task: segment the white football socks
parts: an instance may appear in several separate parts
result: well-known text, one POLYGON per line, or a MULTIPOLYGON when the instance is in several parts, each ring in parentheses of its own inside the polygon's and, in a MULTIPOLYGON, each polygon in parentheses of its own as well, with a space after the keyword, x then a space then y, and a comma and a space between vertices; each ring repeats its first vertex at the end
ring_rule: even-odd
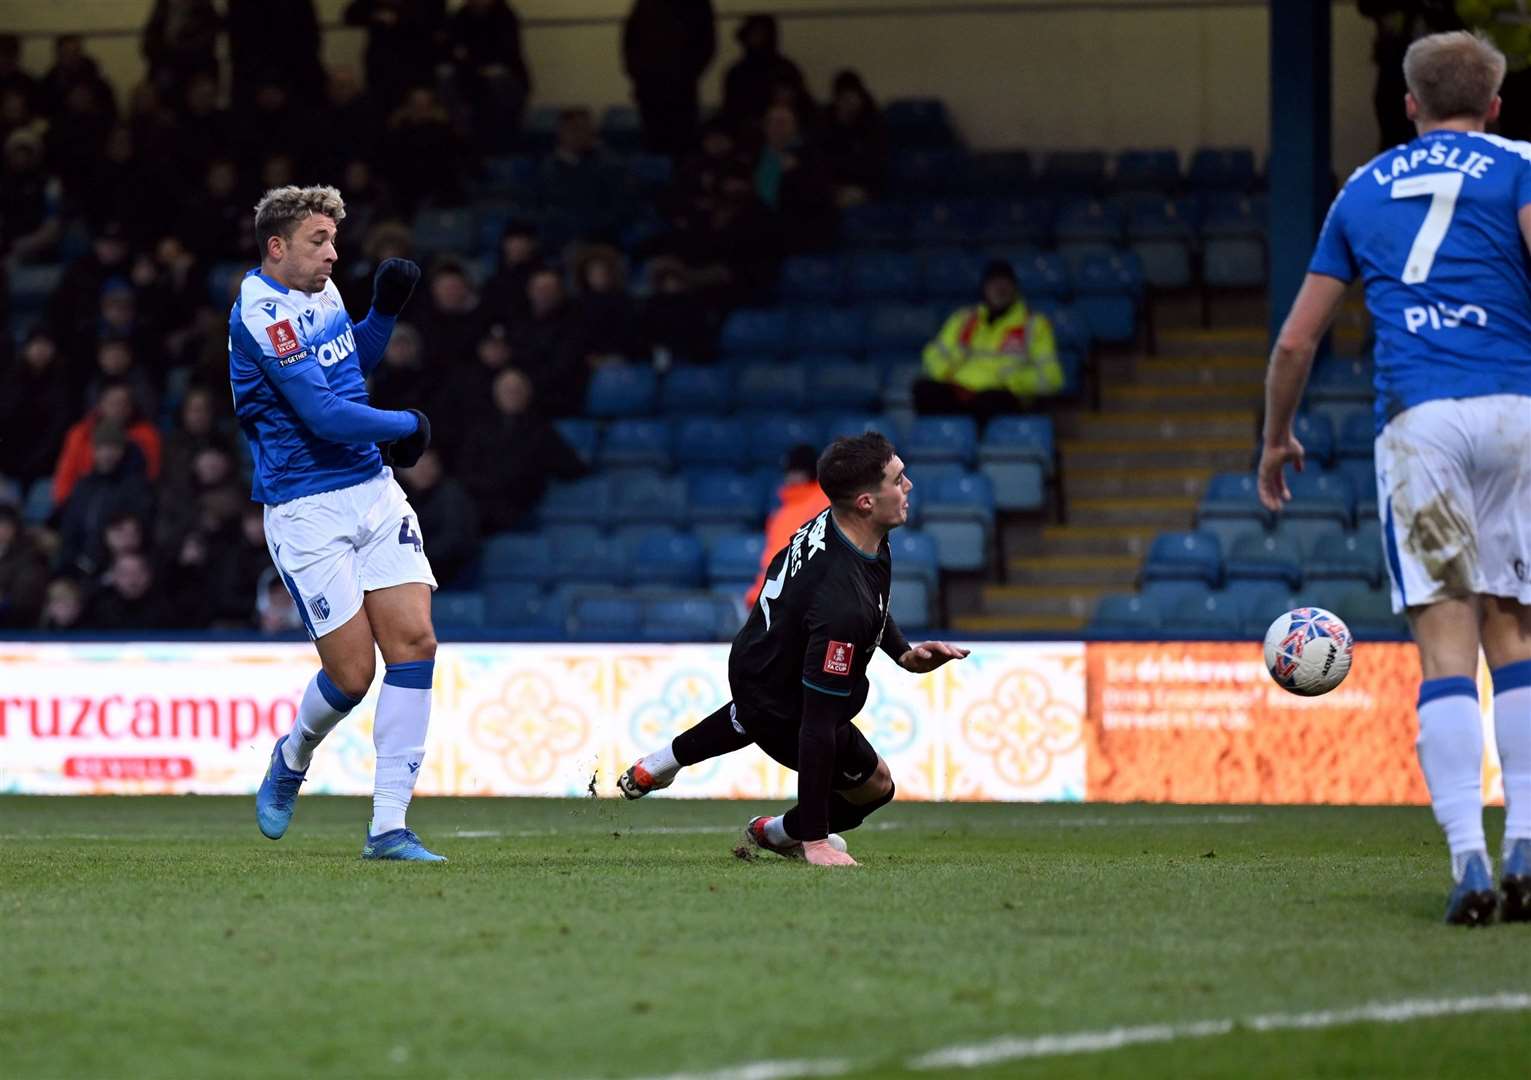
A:
POLYGON ((640 763, 657 785, 665 785, 672 782, 680 767, 669 742, 661 748, 652 752, 641 759, 640 763))
POLYGON ((1506 855, 1516 840, 1531 838, 1531 659, 1502 666, 1492 673, 1495 688, 1494 709, 1496 742, 1501 766, 1506 806, 1504 849, 1506 855))
POLYGON ((787 846, 798 842, 786 832, 784 825, 784 815, 779 815, 768 818, 763 827, 763 831, 767 840, 772 844, 778 846, 787 846))
POLYGON ((1474 681, 1463 676, 1428 680, 1421 685, 1418 705, 1419 733, 1416 746, 1421 767, 1427 783, 1436 819, 1444 831, 1452 857, 1453 875, 1458 881, 1469 856, 1487 851, 1482 819, 1482 769, 1483 747, 1482 724, 1474 681))
POLYGON ((404 827, 408 808, 423 759, 430 712, 434 660, 424 660, 388 665, 380 693, 374 725, 374 742, 377 757, 374 792, 374 809, 369 831, 372 837, 404 827))
POLYGON ((360 699, 352 699, 339 689, 321 668, 306 688, 292 727, 283 746, 283 758, 288 768, 301 772, 306 771, 310 764, 313 752, 334 727, 359 703, 360 699))

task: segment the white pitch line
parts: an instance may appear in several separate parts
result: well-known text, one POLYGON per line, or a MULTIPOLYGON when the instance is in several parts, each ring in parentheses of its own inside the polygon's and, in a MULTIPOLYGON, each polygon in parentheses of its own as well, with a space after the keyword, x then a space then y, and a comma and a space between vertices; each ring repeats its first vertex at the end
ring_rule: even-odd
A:
MULTIPOLYGON (((1531 993, 1505 993, 1491 995, 1438 999, 1412 999, 1364 1004, 1356 1007, 1302 1013, 1257 1015, 1241 1018, 1221 1018, 1175 1024, 1155 1024, 1020 1037, 1008 1036, 981 1043, 952 1045, 910 1058, 901 1064, 904 1070, 919 1071, 979 1068, 1013 1061, 1106 1052, 1134 1046, 1219 1037, 1243 1031, 1317 1030, 1363 1023, 1396 1024, 1415 1020, 1489 1012, 1531 1012, 1531 993)), ((639 1080, 787 1080, 794 1077, 840 1076, 857 1069, 874 1070, 887 1067, 887 1062, 858 1062, 837 1058, 812 1060, 764 1060, 710 1070, 674 1072, 639 1080)))

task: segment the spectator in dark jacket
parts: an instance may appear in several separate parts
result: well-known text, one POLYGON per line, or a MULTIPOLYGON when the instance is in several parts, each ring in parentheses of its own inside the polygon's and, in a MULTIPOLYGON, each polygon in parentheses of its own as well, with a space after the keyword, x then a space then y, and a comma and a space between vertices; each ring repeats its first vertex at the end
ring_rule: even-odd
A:
POLYGON ((228 260, 240 254, 241 226, 249 211, 238 191, 239 174, 234 161, 226 157, 217 157, 207 166, 202 191, 184 207, 174 230, 177 235, 185 239, 196 255, 209 264, 228 260))
POLYGON ((836 219, 829 175, 815 151, 802 138, 796 114, 788 105, 774 104, 767 109, 763 125, 763 141, 754 169, 755 188, 762 202, 778 212, 783 228, 783 239, 788 250, 798 252, 822 247, 831 242, 835 233, 836 219))
POLYGON ((104 579, 102 590, 96 594, 90 605, 87 618, 92 628, 107 631, 134 631, 171 629, 175 624, 175 617, 164 595, 156 586, 154 571, 150 560, 143 554, 129 553, 118 556, 112 563, 104 579))
POLYGON ((459 481, 444 474, 440 455, 435 449, 428 449, 414 467, 397 472, 410 497, 410 504, 417 514, 421 533, 428 547, 432 567, 442 587, 450 587, 472 563, 477 553, 480 534, 478 512, 470 495, 459 481))
POLYGON ((715 17, 711 0, 635 0, 623 25, 622 55, 624 69, 632 83, 634 101, 639 111, 645 147, 649 152, 678 156, 689 151, 694 143, 700 114, 698 82, 714 57, 716 46, 715 17))
POLYGON ((367 90, 386 112, 395 108, 409 89, 434 83, 436 65, 445 36, 445 0, 352 0, 343 11, 345 24, 366 28, 364 62, 367 90))
POLYGON ((162 453, 161 482, 166 495, 176 501, 194 496, 196 488, 194 465, 197 455, 210 448, 232 455, 233 445, 228 433, 221 430, 213 393, 205 387, 193 387, 185 394, 178 412, 176 427, 163 438, 162 453))
POLYGON ((585 331, 582 352, 591 363, 619 361, 639 354, 641 337, 636 303, 628 293, 625 270, 620 251, 606 245, 593 245, 575 254, 575 278, 578 294, 576 309, 585 331))
POLYGON ((615 228, 624 216, 625 208, 616 196, 621 190, 620 173, 599 147, 593 115, 587 107, 567 108, 560 114, 554 151, 540 166, 539 189, 544 205, 568 215, 579 237, 599 237, 615 228))
POLYGON ((47 577, 47 563, 23 525, 15 508, 0 503, 0 627, 16 629, 33 627, 41 615, 47 577))
POLYGON ((447 20, 447 51, 453 67, 453 84, 472 114, 472 127, 478 147, 487 151, 502 151, 513 145, 531 89, 531 77, 523 54, 518 15, 506 0, 466 0, 447 20))
POLYGON ((881 114, 858 73, 847 69, 837 73, 833 85, 833 98, 825 110, 819 141, 835 192, 837 205, 843 207, 860 204, 878 195, 884 187, 888 163, 888 141, 881 114))
POLYGON ((642 307, 642 334, 656 367, 665 370, 673 363, 709 363, 714 360, 717 328, 714 313, 700 301, 692 289, 689 272, 683 262, 671 256, 661 256, 651 261, 648 271, 652 292, 642 307))
POLYGON ((98 63, 85 52, 83 36, 70 33, 58 35, 54 42, 54 64, 43 76, 38 100, 42 109, 50 115, 66 98, 71 87, 82 85, 88 86, 106 102, 109 110, 115 113, 115 101, 110 85, 102 75, 98 63))
POLYGON ((65 197, 81 202, 91 186, 91 174, 102 155, 108 135, 115 124, 115 113, 109 97, 87 81, 71 85, 49 124, 46 140, 46 154, 50 172, 61 181, 65 197))
POLYGON ((496 415, 493 403, 493 384, 498 374, 511 365, 514 351, 506 324, 498 321, 489 325, 476 346, 475 362, 456 364, 442 384, 440 372, 431 375, 436 385, 431 400, 437 402, 435 412, 457 416, 461 422, 445 426, 435 438, 449 464, 456 464, 456 455, 473 426, 493 419, 496 415))
POLYGON ((19 36, 13 33, 0 34, 0 94, 18 92, 29 109, 37 109, 38 81, 20 67, 21 42, 19 36))
POLYGON ((5 140, 3 168, 0 172, 0 256, 7 255, 20 262, 40 257, 53 248, 60 233, 59 220, 49 213, 47 190, 49 179, 44 168, 44 149, 41 137, 32 128, 22 128, 11 133, 5 140))
POLYGON ((92 471, 76 483, 60 513, 61 546, 58 565, 72 572, 93 574, 104 566, 104 530, 107 522, 122 513, 137 514, 146 520, 152 515, 155 503, 154 494, 143 474, 127 460, 126 438, 120 425, 110 420, 96 425, 93 434, 92 471))
POLYGON ((123 221, 112 219, 99 224, 92 232, 90 249, 69 263, 49 299, 47 310, 47 322, 66 357, 93 346, 97 329, 100 296, 107 280, 127 273, 131 251, 123 221))
POLYGON ((254 622, 258 597, 258 587, 263 573, 272 565, 265 538, 262 506, 246 502, 241 509, 237 525, 208 536, 209 544, 206 573, 208 592, 205 604, 217 622, 231 626, 249 626, 254 622))
POLYGON ((420 406, 440 383, 441 373, 430 369, 425 365, 422 336, 411 323, 396 323, 381 362, 372 374, 369 385, 369 404, 379 409, 402 409, 420 406))
POLYGON ((0 394, 0 472, 26 485, 53 473, 68 427, 68 417, 75 413, 75 399, 70 392, 59 351, 50 333, 40 329, 31 332, 4 378, 5 393, 0 394))
POLYGON ((456 205, 461 199, 464 149, 462 141, 433 89, 418 86, 406 94, 404 102, 389 118, 383 141, 380 163, 394 188, 401 212, 409 216, 426 200, 439 205, 456 205))
POLYGON ((471 356, 482 333, 486 317, 481 309, 481 302, 463 266, 455 261, 444 261, 429 271, 426 305, 414 314, 425 346, 428 367, 446 372, 463 363, 471 356))
POLYGON ((582 407, 591 369, 582 350, 585 331, 577 311, 567 302, 562 276, 553 268, 541 267, 529 276, 527 287, 529 312, 525 321, 516 326, 511 342, 516 364, 531 380, 536 392, 541 412, 549 416, 576 415, 582 407))
MULTIPOLYGON (((358 160, 373 163, 377 161, 387 118, 401 104, 403 95, 415 86, 432 84, 430 79, 418 80, 411 76, 407 85, 396 87, 396 96, 386 98, 374 90, 370 84, 364 89, 354 71, 347 67, 334 67, 328 73, 322 123, 324 130, 345 132, 345 138, 315 147, 308 166, 320 175, 330 175, 350 161, 358 160)), ((351 192, 348 186, 342 188, 346 197, 348 230, 354 235, 365 233, 365 227, 358 229, 350 222, 351 192)))
POLYGON ((738 135, 746 134, 759 122, 766 108, 774 99, 778 86, 789 86, 802 98, 808 97, 801 69, 779 51, 779 29, 774 15, 756 14, 746 18, 736 33, 736 39, 743 48, 743 56, 728 69, 725 79, 722 113, 738 135))
POLYGON ((254 99, 258 86, 274 75, 279 76, 295 101, 316 102, 322 96, 324 83, 323 69, 320 61, 321 35, 313 0, 227 0, 226 21, 231 73, 232 107, 237 114, 247 111, 254 99), (279 48, 274 45, 273 28, 279 28, 279 48))
POLYGON ((516 319, 525 317, 527 309, 526 284, 531 272, 542 264, 541 247, 536 225, 524 219, 514 219, 506 224, 500 242, 500 265, 482 292, 483 307, 488 317, 495 319, 516 319))
POLYGON ((576 478, 589 470, 586 465, 539 410, 531 411, 532 383, 521 371, 511 368, 502 372, 494 382, 494 401, 498 413, 493 422, 474 426, 464 447, 459 472, 477 505, 485 531, 496 532, 516 528, 542 497, 550 478, 576 478))
POLYGON ((142 34, 141 49, 149 68, 149 79, 174 96, 192 75, 219 73, 216 55, 217 38, 222 26, 222 18, 211 0, 156 0, 142 34))

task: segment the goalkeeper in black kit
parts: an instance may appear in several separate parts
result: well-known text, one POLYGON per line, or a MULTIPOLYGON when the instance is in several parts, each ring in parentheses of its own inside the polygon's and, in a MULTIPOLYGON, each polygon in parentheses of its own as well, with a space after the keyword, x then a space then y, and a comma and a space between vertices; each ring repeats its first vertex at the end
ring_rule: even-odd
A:
POLYGON ((910 481, 891 442, 872 432, 834 441, 818 460, 818 480, 832 506, 803 524, 770 564, 759 599, 734 641, 729 657, 729 679, 733 700, 628 769, 617 782, 623 795, 632 800, 670 785, 681 768, 755 744, 777 762, 799 773, 798 804, 781 816, 753 818, 746 828, 746 840, 755 848, 829 867, 856 865, 838 834, 854 828, 895 797, 890 769, 853 722, 868 695, 867 666, 879 646, 908 671, 924 674, 970 651, 934 640, 911 648, 887 610, 892 575, 888 533, 907 521, 910 481))

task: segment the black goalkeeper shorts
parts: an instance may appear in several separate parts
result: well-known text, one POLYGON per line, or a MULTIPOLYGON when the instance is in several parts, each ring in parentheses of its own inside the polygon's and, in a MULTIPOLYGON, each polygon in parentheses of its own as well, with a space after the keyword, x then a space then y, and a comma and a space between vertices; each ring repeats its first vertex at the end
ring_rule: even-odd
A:
MULTIPOLYGON (((786 725, 773 718, 750 710, 736 701, 733 705, 732 721, 763 751, 776 762, 794 771, 799 768, 799 725, 786 725)), ((879 755, 858 727, 850 721, 844 721, 837 727, 834 769, 832 787, 836 790, 849 790, 860 786, 868 781, 875 771, 879 755)))

